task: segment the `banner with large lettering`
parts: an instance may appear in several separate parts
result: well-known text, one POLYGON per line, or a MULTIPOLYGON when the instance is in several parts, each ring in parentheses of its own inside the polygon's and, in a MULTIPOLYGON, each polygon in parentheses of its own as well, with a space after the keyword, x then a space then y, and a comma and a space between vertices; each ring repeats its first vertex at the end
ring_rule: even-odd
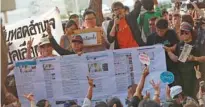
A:
MULTIPOLYGON (((92 100, 93 106, 97 102, 101 101, 105 101, 112 97, 116 96, 120 98, 123 104, 126 105, 127 91, 127 87, 133 84, 138 84, 142 74, 143 69, 145 65, 140 62, 139 55, 143 53, 147 54, 150 58, 150 66, 149 64, 150 73, 146 80, 143 92, 148 91, 151 93, 151 96, 154 95, 154 91, 152 87, 149 83, 150 80, 159 81, 160 79, 160 74, 165 71, 167 71, 166 68, 165 53, 162 45, 156 45, 147 47, 137 48, 123 49, 111 51, 112 50, 84 54, 80 56, 76 55, 60 56, 40 59, 32 60, 25 60, 19 61, 15 63, 16 66, 14 71, 19 98, 23 106, 21 107, 28 107, 29 103, 22 95, 32 93, 35 99, 35 103, 43 99, 48 100, 52 106, 57 107, 64 107, 65 102, 74 101, 81 105, 83 101, 86 96, 88 87, 87 76, 94 79, 95 86, 93 90, 93 96, 92 100)), ((165 84, 161 83, 161 98, 165 93, 165 84)))
POLYGON ((21 60, 25 59, 27 50, 27 43, 30 38, 34 38, 32 49, 32 57, 37 57, 38 55, 37 48, 38 46, 37 45, 42 37, 46 37, 47 36, 46 27, 48 23, 51 23, 51 27, 53 36, 54 36, 58 43, 60 41, 60 37, 64 34, 63 33, 62 25, 59 12, 57 9, 58 8, 54 8, 52 9, 46 13, 40 16, 37 16, 26 19, 15 23, 16 24, 6 25, 5 27, 6 31, 5 29, 6 40, 8 44, 9 50, 8 56, 9 62, 9 64, 12 64, 14 61, 21 60))

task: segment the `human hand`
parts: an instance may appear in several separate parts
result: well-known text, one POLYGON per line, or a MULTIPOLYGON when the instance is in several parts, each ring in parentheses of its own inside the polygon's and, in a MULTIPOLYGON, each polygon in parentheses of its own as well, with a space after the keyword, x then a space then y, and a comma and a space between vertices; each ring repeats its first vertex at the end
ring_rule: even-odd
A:
POLYGON ((120 21, 121 20, 117 17, 115 17, 114 22, 115 27, 117 25, 119 25, 120 21))
POLYGON ((162 48, 164 48, 166 52, 171 52, 172 49, 169 47, 165 46, 162 48))
POLYGON ((166 97, 168 98, 172 98, 170 96, 170 92, 171 92, 170 88, 167 84, 166 89, 166 97))
POLYGON ((94 87, 93 79, 92 79, 87 76, 88 83, 90 87, 94 87))
POLYGON ((30 94, 24 94, 24 97, 31 102, 32 101, 34 101, 34 96, 31 92, 30 94))
POLYGON ((201 78, 201 72, 199 70, 199 65, 195 66, 194 67, 196 74, 196 78, 199 79, 201 78))
POLYGON ((141 74, 145 77, 149 75, 149 70, 148 66, 145 66, 144 71, 143 69, 143 74, 141 74))
POLYGON ((157 83, 154 82, 154 80, 151 80, 150 83, 154 89, 156 93, 154 94, 160 94, 160 81, 157 83))
POLYGON ((52 36, 50 24, 48 22, 46 30, 50 38, 51 34, 52 36))
POLYGON ((27 48, 31 48, 33 44, 34 38, 31 38, 31 36, 29 41, 27 41, 27 48))
POLYGON ((150 92, 146 91, 146 95, 144 97, 145 101, 146 100, 150 99, 150 92))

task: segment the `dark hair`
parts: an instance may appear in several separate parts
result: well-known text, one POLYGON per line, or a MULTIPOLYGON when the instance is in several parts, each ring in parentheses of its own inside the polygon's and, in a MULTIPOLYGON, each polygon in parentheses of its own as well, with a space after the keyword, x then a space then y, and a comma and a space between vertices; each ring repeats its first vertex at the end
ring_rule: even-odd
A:
POLYGON ((48 100, 43 99, 39 101, 38 101, 36 105, 38 107, 44 107, 47 101, 48 100))
POLYGON ((64 107, 70 107, 74 105, 76 105, 78 104, 74 101, 69 101, 68 103, 64 104, 64 107))
POLYGON ((157 19, 157 17, 153 17, 148 21, 156 21, 157 19))
POLYGON ((152 100, 142 100, 139 104, 139 106, 137 107, 160 107, 160 105, 154 101, 152 100))
POLYGON ((108 103, 108 107, 113 107, 113 106, 115 103, 117 107, 123 107, 121 102, 119 98, 115 97, 113 98, 112 98, 108 101, 107 105, 108 103))
POLYGON ((154 9, 154 4, 153 0, 143 0, 141 1, 144 8, 145 9, 149 11, 152 11, 150 10, 154 9))
POLYGON ((114 2, 111 7, 113 9, 117 7, 125 8, 124 7, 124 5, 120 2, 114 2))
POLYGON ((163 15, 168 14, 167 10, 165 9, 163 9, 162 12, 162 16, 165 16, 163 15))
POLYGON ((76 18, 79 18, 79 15, 75 14, 72 14, 69 18, 69 20, 76 18))
POLYGON ((130 12, 130 8, 128 6, 124 6, 125 11, 126 11, 130 12))
POLYGON ((180 17, 182 16, 178 13, 175 13, 174 12, 173 17, 180 17))
POLYGON ((194 26, 194 21, 191 15, 183 15, 182 18, 182 22, 187 22, 193 26, 194 26))
POLYGON ((93 10, 87 9, 86 9, 83 15, 83 19, 85 19, 85 16, 91 14, 93 14, 96 18, 96 14, 93 10))
POLYGON ((106 17, 103 19, 108 20, 113 20, 109 17, 106 17))
POLYGON ((68 28, 72 26, 73 25, 75 25, 77 28, 77 24, 74 22, 76 21, 70 20, 67 22, 66 21, 65 28, 68 28))
POLYGON ((95 106, 96 107, 108 107, 108 105, 103 101, 99 101, 101 102, 97 102, 95 106))
POLYGON ((160 29, 164 29, 168 28, 168 21, 166 19, 162 19, 162 18, 158 20, 157 19, 156 26, 156 27, 160 29))

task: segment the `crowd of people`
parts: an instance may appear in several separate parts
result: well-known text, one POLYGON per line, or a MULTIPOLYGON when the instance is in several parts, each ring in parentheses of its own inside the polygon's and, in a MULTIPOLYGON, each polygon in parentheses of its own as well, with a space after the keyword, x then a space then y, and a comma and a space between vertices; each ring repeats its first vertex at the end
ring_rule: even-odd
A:
MULTIPOLYGON (((60 55, 67 55, 76 54, 81 55, 84 53, 102 51, 110 49, 119 49, 130 48, 160 44, 164 45, 166 57, 167 70, 173 73, 175 78, 174 83, 167 85, 166 96, 166 100, 164 103, 160 97, 161 93, 160 86, 160 82, 150 81, 150 85, 155 89, 154 98, 150 98, 150 93, 146 91, 146 95, 142 95, 144 84, 149 73, 149 66, 145 67, 140 80, 138 84, 133 84, 128 87, 128 96, 126 101, 127 107, 205 107, 205 29, 205 17, 202 11, 198 8, 194 2, 190 2, 193 6, 186 15, 181 15, 177 7, 174 11, 167 11, 164 9, 159 8, 157 0, 143 0, 139 1, 137 0, 134 5, 134 9, 130 11, 129 7, 125 6, 120 2, 114 2, 111 7, 112 11, 112 18, 104 18, 106 19, 102 24, 102 26, 97 26, 96 21, 98 18, 93 10, 86 9, 83 15, 83 25, 80 25, 79 20, 79 16, 76 14, 71 15, 68 22, 63 25, 64 35, 61 35, 60 43, 59 45, 52 35, 51 29, 49 23, 47 26, 48 37, 45 37, 40 40, 38 46, 39 58, 54 57, 53 50, 54 50, 60 55), (88 29, 91 28, 101 28, 102 45, 90 47, 83 47, 83 39, 80 35, 72 36, 75 30, 84 29, 88 29), (178 61, 183 50, 187 44, 192 46, 192 48, 189 56, 185 62, 178 61), (147 11, 141 12, 142 7, 147 11), (192 11, 195 11, 194 16, 192 11)), ((7 78, 10 82, 6 82, 4 76, 2 84, 3 103, 5 107, 21 107, 15 87, 11 87, 11 80, 7 78)), ((94 80, 88 77, 88 82, 89 86, 87 94, 82 107, 92 107, 92 98, 93 94, 94 80)), ((115 97, 106 102, 99 102, 94 106, 99 107, 123 107, 123 106, 119 98, 115 97)), ((23 96, 31 102, 31 107, 51 107, 48 100, 42 100, 36 103, 34 102, 35 96, 30 93, 23 96)), ((2 62, 2 74, 7 74, 16 66, 12 65, 7 68, 6 62, 2 62)), ((31 48, 33 44, 33 40, 31 37, 27 44, 27 54, 26 59, 31 59, 31 48)), ((6 53, 7 51, 5 41, 1 41, 4 50, 0 57, 6 58, 6 53)), ((74 101, 69 103, 64 107, 81 107, 74 101)))

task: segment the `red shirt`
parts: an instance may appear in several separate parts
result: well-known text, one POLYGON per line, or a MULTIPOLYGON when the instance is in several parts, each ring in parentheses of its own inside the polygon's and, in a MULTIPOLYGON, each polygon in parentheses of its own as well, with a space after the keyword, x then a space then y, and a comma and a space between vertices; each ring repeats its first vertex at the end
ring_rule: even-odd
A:
POLYGON ((133 37, 132 31, 131 30, 125 19, 126 18, 122 19, 121 18, 119 25, 119 30, 117 36, 119 47, 120 48, 126 48, 139 47, 138 43, 136 41, 133 37))

